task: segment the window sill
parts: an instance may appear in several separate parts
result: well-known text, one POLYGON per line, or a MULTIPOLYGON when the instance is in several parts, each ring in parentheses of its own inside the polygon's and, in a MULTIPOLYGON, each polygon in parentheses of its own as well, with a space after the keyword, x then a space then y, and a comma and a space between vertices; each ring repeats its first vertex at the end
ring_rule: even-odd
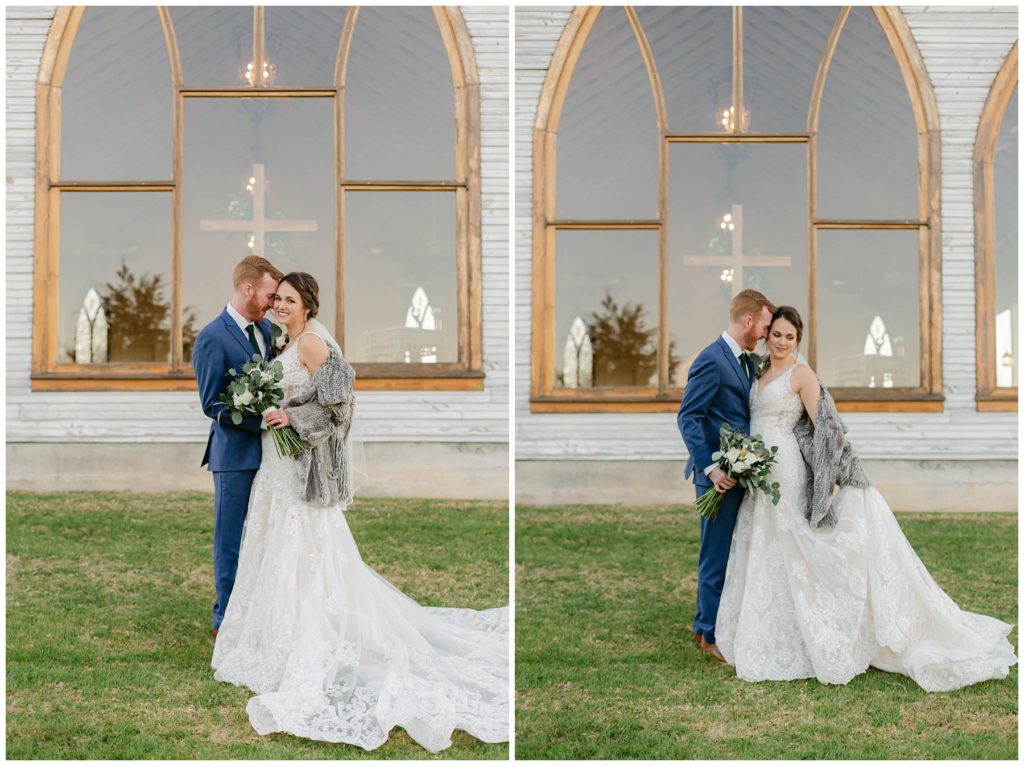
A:
MULTIPOLYGON (((72 376, 56 373, 37 373, 32 376, 31 387, 32 392, 121 391, 197 391, 197 386, 193 374, 171 375, 109 375, 72 376)), ((484 387, 484 375, 480 371, 437 376, 375 377, 369 372, 357 377, 355 389, 359 391, 482 391, 484 387)))
POLYGON ((992 391, 985 393, 979 393, 976 398, 977 412, 1018 412, 1018 388, 1011 389, 1001 389, 992 391))
MULTIPOLYGON (((602 399, 553 395, 531 397, 530 412, 535 413, 673 413, 678 411, 682 395, 681 391, 676 395, 654 396, 610 396, 602 399)), ((852 394, 845 398, 832 392, 836 399, 837 409, 841 412, 920 413, 944 411, 944 398, 940 395, 925 395, 887 399, 865 398, 852 394)))

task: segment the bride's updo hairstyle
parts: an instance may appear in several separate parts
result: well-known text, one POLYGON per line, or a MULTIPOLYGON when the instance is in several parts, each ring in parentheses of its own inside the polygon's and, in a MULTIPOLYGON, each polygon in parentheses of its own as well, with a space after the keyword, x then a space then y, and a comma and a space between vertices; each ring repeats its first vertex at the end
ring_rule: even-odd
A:
POLYGON ((299 295, 304 306, 307 310, 307 319, 311 319, 317 316, 319 306, 318 293, 319 289, 318 284, 313 276, 304 272, 289 272, 280 279, 281 283, 287 283, 293 287, 299 295))
POLYGON ((769 330, 776 320, 780 319, 784 319, 795 327, 797 335, 797 344, 801 343, 803 328, 803 324, 799 313, 794 307, 788 306, 779 306, 773 313, 769 330))

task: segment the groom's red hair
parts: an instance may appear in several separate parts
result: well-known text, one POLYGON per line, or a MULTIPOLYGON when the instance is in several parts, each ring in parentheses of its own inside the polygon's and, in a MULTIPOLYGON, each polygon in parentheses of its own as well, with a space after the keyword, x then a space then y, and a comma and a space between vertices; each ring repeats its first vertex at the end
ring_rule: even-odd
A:
POLYGON ((233 285, 236 289, 244 284, 258 285, 265 274, 269 273, 275 280, 280 280, 284 274, 265 258, 253 254, 244 258, 235 268, 233 274, 233 285))
POLYGON ((730 304, 730 320, 735 321, 745 316, 757 316, 763 307, 767 307, 770 313, 774 314, 776 307, 770 300, 759 291, 751 289, 745 289, 734 296, 730 304))

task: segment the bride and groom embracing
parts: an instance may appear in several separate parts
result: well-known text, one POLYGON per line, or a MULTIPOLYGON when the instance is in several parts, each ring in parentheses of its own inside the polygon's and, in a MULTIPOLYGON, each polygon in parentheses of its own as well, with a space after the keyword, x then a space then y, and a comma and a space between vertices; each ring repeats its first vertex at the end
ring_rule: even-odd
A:
POLYGON ((421 607, 364 564, 343 513, 353 499, 349 434, 354 405, 354 372, 326 327, 315 319, 319 304, 317 280, 303 271, 283 274, 264 258, 249 255, 233 271, 234 292, 225 310, 196 337, 193 359, 203 411, 212 420, 204 463, 213 474, 215 490, 214 564, 216 591, 211 632, 216 640, 211 664, 216 678, 256 691, 246 706, 250 722, 259 734, 283 732, 310 739, 351 744, 370 750, 383 744, 397 725, 432 753, 449 747, 454 729, 463 729, 486 743, 509 740, 508 609, 479 610, 421 607), (279 409, 234 423, 220 396, 227 390, 230 369, 240 368, 256 354, 270 359, 280 340, 284 396, 279 409), (268 428, 291 425, 310 448, 296 457, 280 457, 268 428), (285 334, 280 335, 265 314, 272 308, 285 334))
POLYGON ((804 327, 796 308, 775 306, 760 292, 745 289, 731 300, 728 330, 694 359, 676 421, 689 453, 686 474, 693 477, 698 497, 709 491, 723 494, 716 517, 701 519, 696 613, 692 634, 701 650, 734 666, 739 679, 751 681, 815 678, 826 684, 846 684, 870 666, 908 676, 927 691, 946 691, 1005 676, 1017 659, 1006 637, 1013 627, 993 618, 961 610, 933 580, 903 534, 889 506, 864 473, 831 396, 812 370, 796 358, 804 327), (748 493, 713 460, 723 423, 743 433, 761 435, 767 447, 778 447, 771 481, 780 483, 781 497, 776 506, 765 492, 748 493), (762 339, 768 348, 766 359, 752 352, 762 339))

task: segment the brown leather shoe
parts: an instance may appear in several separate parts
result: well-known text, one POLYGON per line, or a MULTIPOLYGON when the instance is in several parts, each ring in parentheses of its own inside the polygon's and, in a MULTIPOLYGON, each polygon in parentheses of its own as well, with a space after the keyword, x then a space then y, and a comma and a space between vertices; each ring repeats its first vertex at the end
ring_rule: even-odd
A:
POLYGON ((210 632, 210 636, 215 639, 217 638, 218 632, 219 632, 217 628, 211 628, 210 632))
POLYGON ((725 662, 724 656, 718 648, 716 644, 706 642, 701 635, 699 643, 699 649, 704 652, 710 655, 719 661, 725 662))
POLYGON ((694 632, 692 636, 694 642, 698 644, 700 644, 702 640, 702 634, 694 632))

